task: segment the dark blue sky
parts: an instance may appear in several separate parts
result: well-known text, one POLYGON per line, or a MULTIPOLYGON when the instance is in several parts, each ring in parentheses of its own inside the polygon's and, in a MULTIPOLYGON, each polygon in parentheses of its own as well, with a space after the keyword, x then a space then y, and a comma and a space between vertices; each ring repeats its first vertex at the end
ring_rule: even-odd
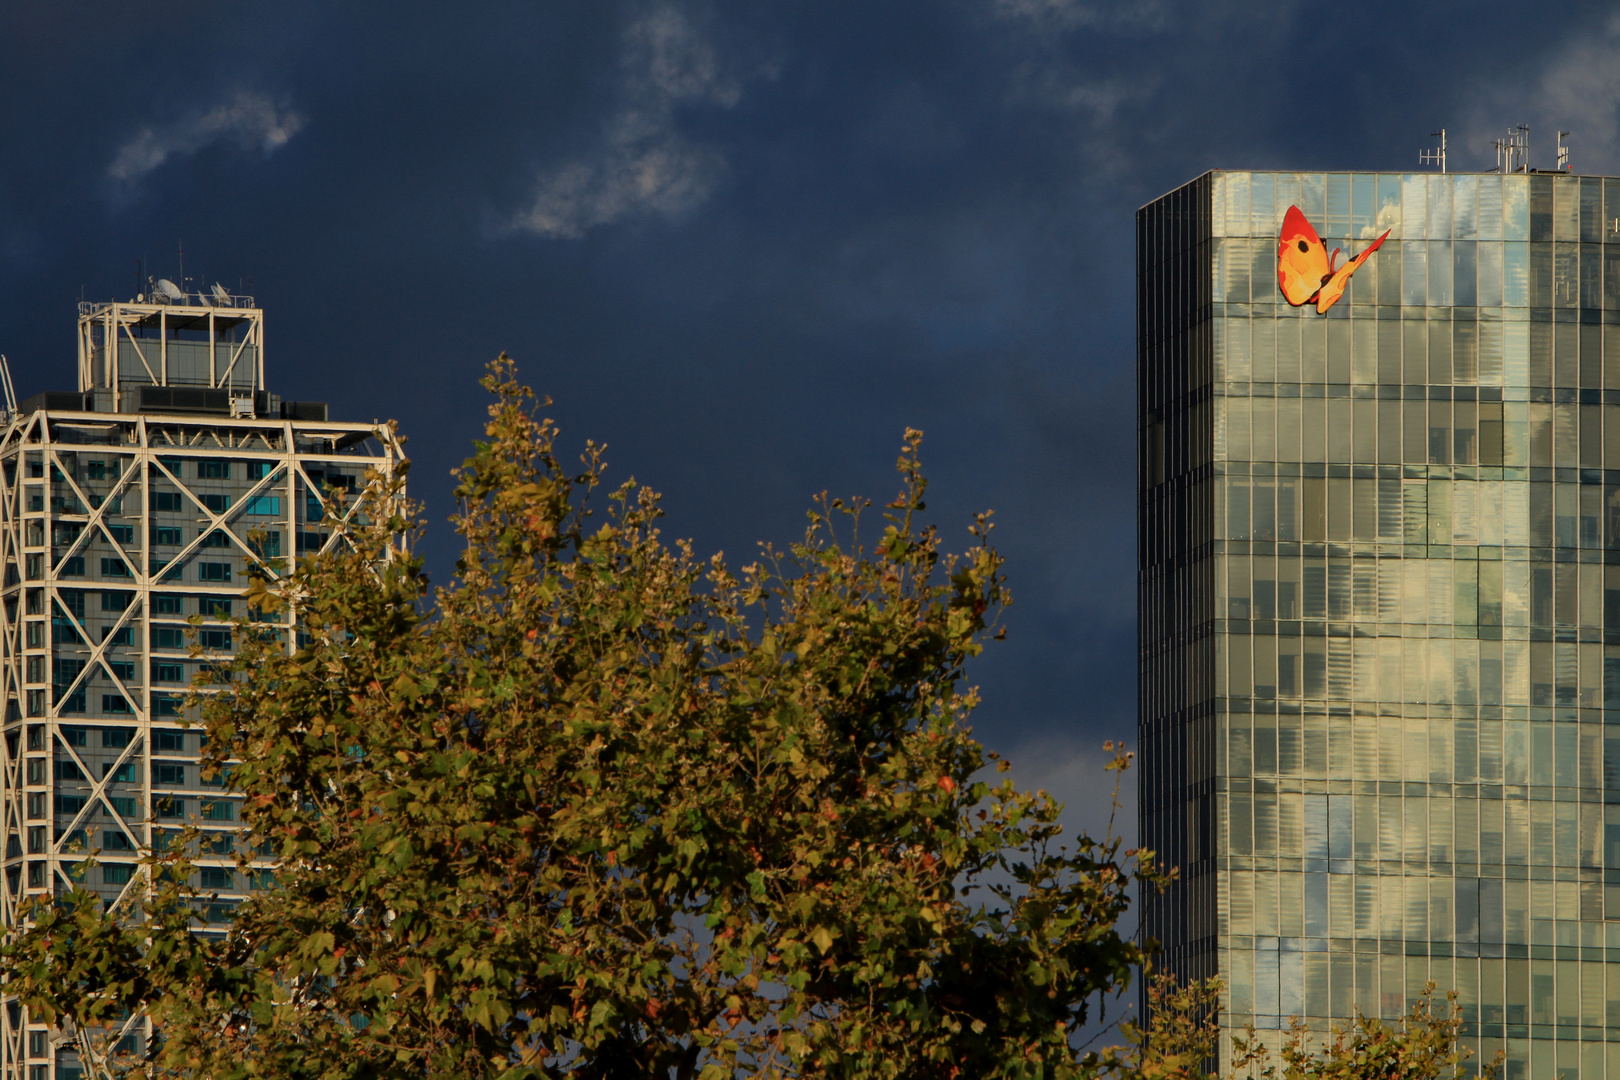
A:
MULTIPOLYGON (((994 508, 1015 594, 1007 639, 982 660, 980 735, 1016 760, 1023 780, 1049 785, 1094 812, 1099 741, 1134 733, 1133 210, 1209 167, 1411 169, 1434 127, 1449 128, 1452 168, 1490 167, 1492 137, 1518 122, 1532 125, 1533 165, 1551 167, 1553 129, 1569 128, 1577 172, 1620 170, 1620 19, 1613 5, 1140 3, 1004 0, 768 5, 723 2, 228 5, 174 1, 162 5, 12 4, 0 16, 0 340, 22 393, 71 386, 74 301, 130 296, 137 258, 170 277, 182 238, 188 275, 234 287, 247 279, 266 312, 270 387, 287 397, 329 401, 340 418, 396 417, 411 440, 414 490, 439 524, 450 510, 448 473, 480 428, 480 366, 504 348, 550 396, 567 445, 606 441, 616 478, 632 474, 665 493, 669 532, 745 562, 757 540, 791 540, 814 491, 888 497, 903 427, 924 428, 934 514, 957 543, 974 508, 994 508)), ((434 524, 428 555, 442 575, 455 551, 447 526, 434 524)))

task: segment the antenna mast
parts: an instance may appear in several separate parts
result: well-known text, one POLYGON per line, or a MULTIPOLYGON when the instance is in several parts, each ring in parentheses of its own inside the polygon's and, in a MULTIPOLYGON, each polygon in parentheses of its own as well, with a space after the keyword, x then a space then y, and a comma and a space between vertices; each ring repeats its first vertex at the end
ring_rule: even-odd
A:
POLYGON ((1431 132, 1431 137, 1438 137, 1440 141, 1439 148, 1421 150, 1419 154, 1419 165, 1438 165, 1442 173, 1447 172, 1446 157, 1446 129, 1442 128, 1438 132, 1431 132))
POLYGON ((0 392, 3 392, 5 409, 8 418, 13 417, 17 414, 18 408, 8 361, 4 354, 0 354, 0 392))
POLYGON ((1497 164, 1499 171, 1504 174, 1530 171, 1529 160, 1528 125, 1521 124, 1509 130, 1506 138, 1496 140, 1497 164))
POLYGON ((1564 144, 1564 139, 1569 136, 1572 132, 1560 130, 1557 134, 1557 146, 1556 169, 1566 172, 1570 171, 1569 147, 1564 144))

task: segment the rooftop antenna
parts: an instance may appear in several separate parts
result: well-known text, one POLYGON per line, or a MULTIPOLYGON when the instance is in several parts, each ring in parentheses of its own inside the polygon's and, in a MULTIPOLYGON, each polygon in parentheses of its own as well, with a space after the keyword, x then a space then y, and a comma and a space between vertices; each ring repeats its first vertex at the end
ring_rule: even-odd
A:
POLYGON ((178 269, 177 274, 180 294, 183 299, 185 288, 185 277, 183 271, 183 239, 177 239, 178 269))
POLYGON ((1446 159, 1446 129, 1442 128, 1438 132, 1431 132, 1431 137, 1438 137, 1440 141, 1439 147, 1421 150, 1419 154, 1419 165, 1438 165, 1442 173, 1447 172, 1446 159))
POLYGON ((6 411, 8 416, 15 416, 18 410, 15 394, 8 361, 4 354, 0 354, 0 392, 3 392, 6 411))
POLYGON ((1557 134, 1557 146, 1556 169, 1566 172, 1570 171, 1569 147, 1564 144, 1564 139, 1569 136, 1572 132, 1560 130, 1557 134))
POLYGON ((1509 130, 1506 138, 1500 138, 1495 141, 1498 170, 1504 174, 1519 172, 1529 172, 1529 148, 1528 137, 1530 128, 1526 125, 1521 124, 1509 130))

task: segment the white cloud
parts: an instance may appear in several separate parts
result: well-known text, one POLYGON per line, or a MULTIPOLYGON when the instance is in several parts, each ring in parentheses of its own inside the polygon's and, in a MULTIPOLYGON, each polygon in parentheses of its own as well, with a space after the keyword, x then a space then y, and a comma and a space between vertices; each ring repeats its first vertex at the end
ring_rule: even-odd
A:
POLYGON ((108 168, 108 175, 116 180, 128 182, 140 179, 174 156, 193 153, 220 140, 230 139, 268 155, 287 143, 306 124, 303 116, 261 94, 242 92, 223 104, 166 126, 143 128, 120 148, 108 168))
POLYGON ((679 106, 694 104, 733 107, 741 98, 741 82, 727 73, 716 50, 684 12, 671 5, 661 3, 628 26, 623 39, 621 104, 591 151, 540 174, 531 204, 512 218, 510 227, 550 237, 575 238, 595 227, 637 214, 679 215, 703 202, 724 173, 727 162, 717 150, 693 143, 677 130, 675 112, 679 106))
POLYGON ((1097 742, 1084 741, 1072 734, 1052 731, 1027 737, 1004 755, 1012 763, 1011 777, 1021 790, 1044 790, 1064 806, 1063 821, 1068 840, 1083 832, 1099 840, 1111 831, 1131 845, 1136 839, 1136 763, 1124 774, 1108 773, 1105 767, 1114 757, 1097 742))

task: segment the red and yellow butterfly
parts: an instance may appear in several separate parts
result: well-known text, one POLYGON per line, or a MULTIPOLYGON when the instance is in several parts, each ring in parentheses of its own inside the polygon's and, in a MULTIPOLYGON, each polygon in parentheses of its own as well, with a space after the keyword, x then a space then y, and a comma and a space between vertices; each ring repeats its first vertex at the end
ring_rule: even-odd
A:
POLYGON ((1281 230, 1278 253, 1278 276, 1280 288, 1289 305, 1300 306, 1315 301, 1319 313, 1324 313, 1341 298, 1353 274, 1380 246, 1389 234, 1388 229, 1367 248, 1342 266, 1334 269, 1340 250, 1336 248, 1330 258, 1316 231, 1297 206, 1290 206, 1285 215, 1281 230))

